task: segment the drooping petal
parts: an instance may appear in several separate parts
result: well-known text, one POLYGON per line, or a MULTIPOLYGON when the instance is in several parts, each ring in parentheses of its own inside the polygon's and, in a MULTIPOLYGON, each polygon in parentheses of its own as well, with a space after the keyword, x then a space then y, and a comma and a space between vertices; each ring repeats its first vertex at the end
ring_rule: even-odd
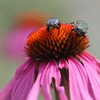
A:
MULTIPOLYGON (((61 76, 58 65, 57 64, 55 60, 54 60, 52 64, 53 66, 52 74, 53 73, 55 73, 53 77, 54 77, 55 81, 55 85, 57 90, 58 91, 60 100, 68 100, 67 95, 66 97, 66 93, 64 87, 65 86, 60 86, 61 80, 61 76)), ((66 60, 62 59, 62 61, 65 61, 66 60)), ((65 65, 67 64, 64 62, 64 66, 65 65)))
MULTIPOLYGON (((50 72, 51 66, 50 61, 47 66, 46 65, 42 75, 41 80, 42 91, 44 96, 45 100, 53 100, 52 95, 51 97, 50 87, 52 79, 52 77, 49 77, 49 74, 52 74, 50 72)), ((53 73, 53 72, 52 71, 52 73, 53 73)))
POLYGON ((65 66, 67 70, 68 66, 68 63, 67 63, 65 58, 61 58, 63 59, 60 59, 59 64, 59 68, 64 68, 65 66))
POLYGON ((1 90, 0 91, 0 100, 11 100, 11 92, 13 87, 14 81, 14 79, 13 79, 1 90))
POLYGON ((42 73, 44 69, 46 66, 46 62, 42 61, 43 62, 39 65, 39 69, 38 72, 39 70, 37 78, 30 91, 28 95, 27 100, 37 100, 38 96, 41 83, 40 83, 42 75, 42 73))
POLYGON ((91 61, 92 60, 83 55, 81 55, 81 59, 84 64, 84 66, 87 72, 88 77, 90 82, 91 87, 95 97, 95 100, 99 100, 100 98, 100 93, 99 95, 100 91, 100 76, 97 71, 96 68, 97 65, 95 64, 93 60, 94 60, 94 59, 91 61))
POLYGON ((33 74, 34 70, 34 66, 33 65, 35 64, 31 65, 30 68, 29 66, 25 72, 24 71, 18 80, 17 78, 15 82, 17 83, 14 84, 13 93, 13 98, 12 96, 13 99, 11 100, 16 100, 14 99, 21 100, 25 100, 26 99, 29 92, 33 84, 34 80, 34 72, 33 74), (23 93, 22 94, 22 95, 19 94, 23 93))
MULTIPOLYGON (((47 82, 49 84, 48 87, 49 88, 51 87, 49 87, 52 82, 53 77, 55 80, 55 86, 59 94, 59 96, 60 100, 68 100, 66 96, 66 94, 63 86, 60 86, 61 80, 61 76, 58 65, 57 64, 55 60, 50 60, 47 66, 48 71, 46 75, 48 75, 46 80, 48 81, 44 82, 46 86, 47 82)), ((45 100, 49 100, 49 99, 47 99, 45 100)), ((50 100, 53 100, 51 99, 51 97, 50 100)), ((49 93, 49 95, 50 95, 50 94, 49 93)))
POLYGON ((72 56, 69 60, 69 80, 70 90, 70 94, 71 100, 95 100, 94 97, 92 90, 91 92, 91 87, 89 83, 87 72, 84 66, 74 58, 72 56))
POLYGON ((26 100, 37 100, 39 92, 40 86, 40 76, 38 76, 37 79, 34 84, 33 87, 32 87, 30 92, 26 100))
POLYGON ((16 70, 15 77, 18 78, 20 77, 21 73, 25 71, 33 62, 35 60, 31 59, 28 59, 27 61, 16 70))
POLYGON ((59 92, 59 96, 60 100, 68 100, 68 99, 65 92, 64 86, 59 86, 61 87, 56 87, 57 91, 59 92))
POLYGON ((86 51, 85 51, 81 54, 79 55, 87 57, 90 61, 91 62, 96 66, 93 66, 93 68, 97 70, 98 70, 99 74, 100 72, 100 61, 95 57, 93 55, 86 51))
MULTIPOLYGON (((21 68, 20 66, 18 70, 19 71, 18 75, 20 72, 20 76, 16 78, 16 76, 15 76, 10 84, 8 84, 4 90, 5 91, 1 91, 1 95, 4 94, 5 94, 5 96, 6 98, 8 94, 9 97, 6 99, 4 98, 0 100, 25 100, 26 99, 29 92, 33 84, 34 80, 34 69, 36 65, 38 62, 36 62, 27 67, 28 63, 27 61, 26 64, 27 65, 24 64, 27 69, 25 71, 22 64, 21 68)), ((30 62, 29 63, 30 65, 30 62)))

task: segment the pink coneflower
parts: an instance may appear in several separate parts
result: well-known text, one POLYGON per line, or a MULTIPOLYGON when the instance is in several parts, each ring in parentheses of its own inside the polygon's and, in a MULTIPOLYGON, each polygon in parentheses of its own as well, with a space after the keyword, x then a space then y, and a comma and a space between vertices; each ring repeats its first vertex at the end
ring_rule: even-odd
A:
POLYGON ((12 23, 12 27, 9 29, 10 30, 6 32, 6 36, 4 38, 3 50, 4 54, 11 58, 19 61, 20 60, 26 59, 25 58, 25 56, 23 50, 24 52, 25 41, 28 35, 39 28, 40 27, 44 25, 45 25, 45 23, 49 16, 48 14, 42 11, 23 11, 19 12, 18 14, 16 14, 12 23))
POLYGON ((26 55, 30 58, 24 64, 17 69, 15 76, 11 81, 1 92, 0 96, 0 100, 37 100, 40 88, 44 97, 44 100, 53 100, 53 98, 51 94, 52 88, 55 92, 56 98, 58 100, 99 100, 100 98, 100 61, 98 60, 92 55, 84 50, 89 46, 89 41, 87 36, 77 36, 75 32, 71 30, 75 27, 73 25, 67 24, 61 24, 60 29, 55 28, 50 30, 50 32, 47 31, 47 26, 42 27, 36 31, 29 35, 26 42, 25 51, 26 55))

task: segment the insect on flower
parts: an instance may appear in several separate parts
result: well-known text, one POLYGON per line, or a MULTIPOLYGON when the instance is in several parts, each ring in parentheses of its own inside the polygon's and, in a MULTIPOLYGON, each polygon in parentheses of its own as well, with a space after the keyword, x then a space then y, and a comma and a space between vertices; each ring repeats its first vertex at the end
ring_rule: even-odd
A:
POLYGON ((75 31, 78 37, 79 36, 85 36, 85 34, 86 34, 88 30, 88 26, 87 23, 83 22, 85 21, 80 20, 78 21, 70 23, 75 26, 74 27, 72 30, 73 31, 75 31))
POLYGON ((56 28, 59 30, 61 25, 61 23, 59 19, 57 18, 52 18, 48 19, 46 24, 47 26, 47 30, 50 34, 51 33, 50 30, 56 28))
MULTIPOLYGON (((89 41, 88 36, 77 36, 75 31, 71 31, 74 27, 74 25, 61 23, 60 29, 59 31, 60 35, 57 35, 59 29, 54 29, 49 31, 53 33, 48 35, 47 26, 44 26, 35 31, 34 31, 27 37, 25 47, 25 53, 28 58, 26 62, 17 69, 15 75, 11 81, 1 90, 0 91, 0 100, 38 100, 38 96, 41 89, 44 99, 45 100, 54 100, 52 96, 52 89, 56 100, 100 100, 100 61, 88 52, 84 51, 85 49, 89 47, 89 41)), ((55 25, 58 27, 58 24, 55 25)), ((57 27, 52 27, 55 28, 57 27)))

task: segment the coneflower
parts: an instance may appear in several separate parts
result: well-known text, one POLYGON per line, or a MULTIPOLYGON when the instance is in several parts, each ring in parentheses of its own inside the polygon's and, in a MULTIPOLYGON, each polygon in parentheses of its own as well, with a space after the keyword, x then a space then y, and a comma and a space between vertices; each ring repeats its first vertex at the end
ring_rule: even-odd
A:
POLYGON ((15 76, 7 86, 1 91, 0 96, 0 100, 37 100, 40 88, 41 88, 43 96, 44 96, 44 100, 53 100, 53 98, 51 94, 51 90, 54 89, 56 97, 57 100, 99 100, 100 98, 100 94, 99 96, 100 90, 100 61, 98 60, 92 55, 84 50, 88 47, 89 47, 89 43, 88 36, 86 35, 78 36, 75 30, 75 25, 71 24, 60 24, 59 29, 55 27, 51 28, 50 29, 48 33, 47 26, 44 26, 29 35, 26 41, 25 50, 25 54, 30 58, 24 64, 17 69, 15 76))

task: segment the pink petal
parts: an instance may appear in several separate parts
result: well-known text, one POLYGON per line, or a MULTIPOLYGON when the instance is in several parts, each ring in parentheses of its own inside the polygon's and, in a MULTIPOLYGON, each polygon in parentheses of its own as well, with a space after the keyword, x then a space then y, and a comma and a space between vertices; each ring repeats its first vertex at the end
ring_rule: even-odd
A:
POLYGON ((13 79, 1 90, 0 91, 0 100, 11 100, 11 91, 13 87, 12 88, 14 81, 14 79, 13 79))
POLYGON ((19 77, 21 78, 16 79, 15 83, 16 82, 14 85, 13 90, 13 94, 12 97, 13 95, 12 100, 16 100, 14 99, 19 100, 25 100, 26 99, 29 92, 33 84, 34 80, 34 72, 33 74, 34 70, 34 66, 30 66, 25 72, 23 72, 21 76, 19 77), (21 94, 21 95, 20 96, 20 94, 21 94))
MULTIPOLYGON (((92 90, 94 94, 96 100, 99 100, 100 98, 100 76, 95 68, 97 68, 95 66, 97 65, 93 63, 95 62, 90 60, 92 59, 87 59, 87 57, 83 56, 81 56, 81 60, 83 61, 85 68, 87 72, 90 83, 92 90)), ((93 58, 93 60, 94 60, 94 59, 93 58)))
POLYGON ((33 86, 30 91, 26 100, 37 100, 38 98, 39 91, 40 87, 40 79, 41 75, 38 75, 38 76, 33 86))
POLYGON ((60 100, 68 100, 68 97, 67 99, 66 94, 63 86, 59 86, 61 87, 56 87, 56 88, 59 93, 60 100))
MULTIPOLYGON (((55 60, 52 62, 52 68, 53 66, 52 73, 55 73, 53 77, 54 77, 55 81, 55 85, 57 90, 58 91, 60 100, 68 100, 68 98, 67 97, 63 86, 60 86, 61 80, 61 76, 58 65, 57 64, 55 60)), ((64 61, 64 66, 67 66, 66 63, 65 59, 62 59, 63 63, 64 61)))
POLYGON ((87 57, 90 61, 94 63, 95 65, 93 68, 97 70, 98 70, 99 74, 100 72, 100 61, 91 54, 88 52, 85 51, 81 54, 79 55, 87 57))
POLYGON ((53 100, 52 95, 51 97, 50 87, 52 78, 50 77, 49 77, 51 65, 50 66, 50 61, 47 66, 46 65, 42 75, 41 80, 42 91, 44 96, 45 100, 53 100), (50 81, 49 82, 49 80, 50 80, 50 81))
MULTIPOLYGON (((50 90, 49 89, 50 88, 50 84, 52 83, 52 78, 54 78, 55 79, 55 85, 58 92, 59 92, 59 97, 60 97, 60 100, 68 100, 65 93, 65 91, 63 86, 60 86, 60 82, 61 82, 61 75, 60 74, 59 68, 55 60, 50 60, 46 68, 47 68, 47 70, 45 75, 45 81, 44 82, 45 89, 48 89, 49 92, 49 96, 50 96, 50 90), (48 84, 48 85, 47 85, 48 84), (47 86, 47 87, 46 87, 47 86)), ((50 100, 52 100, 52 98, 50 97, 50 100)), ((44 93, 48 91, 45 91, 44 93)), ((44 94, 48 96, 47 94, 44 94)), ((49 99, 46 99, 46 100, 49 100, 49 99)))
POLYGON ((68 64, 65 58, 61 58, 63 59, 60 59, 59 64, 59 68, 64 68, 65 66, 68 70, 68 64))
MULTIPOLYGON (((94 96, 91 90, 88 78, 87 73, 83 65, 74 58, 71 57, 69 60, 69 78, 70 90, 70 94, 71 100, 94 100, 94 96)), ((86 67, 88 67, 87 65, 86 67)))
POLYGON ((42 76, 42 73, 44 69, 46 66, 46 61, 44 62, 43 60, 42 62, 39 66, 39 70, 37 78, 34 84, 33 85, 33 86, 30 91, 28 95, 27 100, 37 100, 39 92, 40 87, 41 83, 40 85, 40 80, 42 76))
POLYGON ((31 65, 34 60, 32 59, 28 59, 27 61, 16 70, 15 77, 18 78, 19 78, 22 73, 23 72, 31 65))
MULTIPOLYGON (((25 70, 23 70, 23 66, 21 66, 22 68, 22 72, 21 70, 21 69, 20 67, 19 73, 21 71, 22 73, 20 75, 17 79, 16 77, 12 80, 11 84, 7 85, 7 86, 3 92, 2 94, 5 94, 5 96, 9 95, 10 97, 6 99, 0 99, 3 100, 25 100, 26 99, 29 92, 33 84, 34 80, 34 70, 36 63, 34 65, 34 63, 25 70)), ((28 64, 28 63, 29 62, 25 63, 28 64)))

